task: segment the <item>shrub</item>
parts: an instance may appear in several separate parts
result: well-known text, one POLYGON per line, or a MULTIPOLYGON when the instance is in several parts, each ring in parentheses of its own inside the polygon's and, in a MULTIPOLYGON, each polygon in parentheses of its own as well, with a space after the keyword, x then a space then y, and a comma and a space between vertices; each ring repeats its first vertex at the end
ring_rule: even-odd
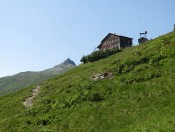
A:
POLYGON ((40 119, 34 124, 41 125, 45 126, 51 123, 51 117, 45 117, 40 119))
POLYGON ((146 64, 142 64, 137 66, 136 66, 133 72, 137 72, 145 70, 151 67, 149 66, 151 65, 146 64))
POLYGON ((99 60, 107 57, 121 51, 122 50, 120 50, 117 48, 112 48, 114 49, 109 49, 101 51, 100 50, 92 52, 90 55, 84 56, 82 57, 80 61, 84 63, 92 62, 97 61, 99 60))
POLYGON ((98 93, 93 93, 91 97, 88 99, 93 102, 98 102, 103 100, 102 96, 98 93))
POLYGON ((28 125, 32 124, 33 123, 29 120, 27 120, 26 123, 28 125))
POLYGON ((157 56, 153 56, 149 61, 149 64, 152 65, 156 66, 156 64, 157 66, 159 62, 164 59, 168 57, 167 56, 159 55, 155 55, 157 56))
POLYGON ((131 84, 135 82, 135 83, 139 83, 140 82, 152 80, 152 79, 161 77, 162 76, 160 72, 154 72, 156 73, 151 73, 144 75, 138 75, 138 76, 127 79, 123 77, 120 79, 121 83, 131 84))

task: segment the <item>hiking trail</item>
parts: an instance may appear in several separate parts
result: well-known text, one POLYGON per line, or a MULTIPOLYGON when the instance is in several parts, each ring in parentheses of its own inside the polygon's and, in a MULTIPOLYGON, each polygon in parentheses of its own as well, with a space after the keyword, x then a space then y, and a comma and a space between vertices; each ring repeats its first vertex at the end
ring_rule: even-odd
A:
POLYGON ((36 88, 32 90, 32 96, 28 97, 23 101, 23 105, 26 107, 31 107, 33 105, 33 101, 35 97, 39 94, 40 90, 40 86, 37 86, 36 88))

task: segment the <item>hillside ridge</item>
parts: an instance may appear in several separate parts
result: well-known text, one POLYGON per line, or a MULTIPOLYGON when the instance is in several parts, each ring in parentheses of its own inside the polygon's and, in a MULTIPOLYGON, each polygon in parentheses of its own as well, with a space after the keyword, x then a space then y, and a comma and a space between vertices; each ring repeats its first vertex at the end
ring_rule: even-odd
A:
POLYGON ((0 96, 16 91, 28 86, 39 83, 50 78, 59 74, 61 74, 75 67, 76 67, 76 65, 73 61, 68 58, 62 63, 58 65, 48 69, 41 71, 35 72, 31 71, 21 72, 17 74, 14 75, 1 78, 0 79, 0 96))

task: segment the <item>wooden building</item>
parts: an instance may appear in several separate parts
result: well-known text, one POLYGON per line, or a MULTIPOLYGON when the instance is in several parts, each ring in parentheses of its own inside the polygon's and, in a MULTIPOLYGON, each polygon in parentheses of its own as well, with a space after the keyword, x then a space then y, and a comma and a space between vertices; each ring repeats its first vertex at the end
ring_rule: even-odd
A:
POLYGON ((118 35, 111 33, 109 33, 101 42, 101 44, 97 47, 99 50, 103 50, 115 48, 115 47, 120 49, 123 48, 132 46, 132 38, 118 35))

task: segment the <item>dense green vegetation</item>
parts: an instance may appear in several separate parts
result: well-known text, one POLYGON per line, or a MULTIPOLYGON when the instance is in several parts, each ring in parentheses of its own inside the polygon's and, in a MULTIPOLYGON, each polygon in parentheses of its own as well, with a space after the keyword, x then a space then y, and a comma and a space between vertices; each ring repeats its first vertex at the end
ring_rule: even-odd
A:
POLYGON ((76 66, 74 62, 72 62, 69 58, 62 63, 54 67, 43 71, 37 72, 29 72, 31 71, 26 72, 22 72, 18 74, 11 76, 0 78, 0 96, 19 90, 28 86, 42 82, 48 79, 65 72, 69 70, 70 69, 74 68, 76 66))
POLYGON ((40 94, 35 99, 34 105, 30 108, 26 108, 22 105, 22 101, 31 94, 31 90, 37 86, 32 86, 17 92, 1 97, 0 98, 0 131, 91 131, 104 132, 108 131, 112 132, 121 131, 175 131, 175 58, 175 31, 168 34, 147 42, 141 45, 125 49, 123 51, 109 57, 96 62, 83 64, 63 74, 40 84, 41 88, 40 94), (112 72, 114 77, 94 81, 90 79, 96 73, 112 72))
POLYGON ((82 57, 80 61, 84 63, 93 62, 97 61, 101 59, 103 59, 112 55, 116 53, 121 51, 121 50, 117 48, 113 48, 111 49, 101 50, 93 51, 90 55, 84 56, 82 57))

